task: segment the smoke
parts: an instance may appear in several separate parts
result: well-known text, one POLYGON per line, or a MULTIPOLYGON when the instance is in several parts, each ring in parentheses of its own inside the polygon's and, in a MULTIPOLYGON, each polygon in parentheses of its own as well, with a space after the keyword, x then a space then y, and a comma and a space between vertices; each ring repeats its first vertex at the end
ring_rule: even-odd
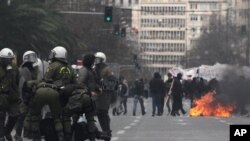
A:
POLYGON ((229 69, 224 72, 224 76, 222 80, 220 82, 220 88, 218 98, 219 101, 225 104, 235 103, 236 105, 236 112, 244 112, 245 109, 243 108, 246 107, 249 103, 250 105, 250 79, 245 77, 243 74, 243 70, 239 68, 233 68, 229 69))

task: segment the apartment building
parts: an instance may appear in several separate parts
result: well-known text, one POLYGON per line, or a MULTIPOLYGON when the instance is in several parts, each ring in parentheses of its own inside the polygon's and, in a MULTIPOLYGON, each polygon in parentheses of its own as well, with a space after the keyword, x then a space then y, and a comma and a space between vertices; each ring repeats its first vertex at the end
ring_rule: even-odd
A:
POLYGON ((196 45, 199 38, 204 32, 208 32, 211 28, 209 24, 212 17, 212 15, 216 16, 217 20, 221 20, 222 24, 226 24, 228 7, 228 2, 224 0, 188 0, 187 11, 187 51, 191 50, 195 45, 196 45))
POLYGON ((250 27, 249 23, 250 19, 250 0, 228 0, 229 3, 230 17, 232 21, 236 26, 237 27, 243 32, 245 32, 250 31, 250 27))
POLYGON ((139 40, 140 52, 139 56, 141 60, 143 65, 143 69, 152 73, 157 71, 162 74, 166 74, 167 70, 171 68, 179 65, 183 65, 185 63, 186 47, 186 21, 187 15, 186 10, 187 0, 141 0, 140 5, 139 28, 139 40))

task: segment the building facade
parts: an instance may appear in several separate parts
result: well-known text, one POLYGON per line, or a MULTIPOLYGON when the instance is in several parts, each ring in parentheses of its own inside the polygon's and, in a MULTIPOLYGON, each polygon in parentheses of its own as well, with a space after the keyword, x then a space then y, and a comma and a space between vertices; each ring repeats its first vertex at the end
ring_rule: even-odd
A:
POLYGON ((238 29, 242 30, 242 32, 250 31, 250 27, 249 23, 250 17, 250 0, 228 0, 229 4, 230 16, 232 21, 238 28, 238 29))
POLYGON ((167 70, 171 68, 179 65, 183 65, 185 63, 186 49, 186 35, 187 37, 186 28, 186 23, 187 15, 186 10, 187 0, 141 0, 140 6, 139 27, 139 40, 140 52, 139 56, 143 65, 143 69, 152 73, 157 71, 162 74, 166 74, 167 70))
POLYGON ((210 21, 212 17, 212 15, 216 16, 215 18, 220 21, 221 21, 221 24, 226 24, 227 20, 226 18, 228 9, 228 2, 224 0, 188 0, 187 11, 187 51, 191 50, 197 43, 198 39, 204 32, 208 32, 214 27, 210 27, 210 21))
POLYGON ((249 65, 250 59, 250 0, 229 0, 230 6, 230 13, 231 19, 235 26, 241 34, 243 38, 241 39, 240 44, 240 48, 242 56, 246 58, 246 65, 249 65))

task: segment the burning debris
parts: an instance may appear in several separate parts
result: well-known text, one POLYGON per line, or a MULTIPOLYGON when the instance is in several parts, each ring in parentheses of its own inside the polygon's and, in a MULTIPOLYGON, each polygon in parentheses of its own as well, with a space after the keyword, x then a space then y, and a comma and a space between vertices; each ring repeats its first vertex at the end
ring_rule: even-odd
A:
POLYGON ((203 96, 199 99, 195 100, 194 103, 195 106, 192 108, 191 108, 189 112, 190 116, 194 117, 203 116, 208 116, 225 117, 230 117, 235 109, 235 104, 222 104, 217 98, 216 100, 215 93, 213 92, 209 92, 203 96))

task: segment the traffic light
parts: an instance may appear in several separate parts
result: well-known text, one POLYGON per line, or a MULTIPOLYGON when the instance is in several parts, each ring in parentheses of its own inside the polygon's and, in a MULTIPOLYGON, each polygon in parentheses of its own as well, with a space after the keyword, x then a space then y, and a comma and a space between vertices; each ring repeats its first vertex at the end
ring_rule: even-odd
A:
POLYGON ((105 7, 104 16, 104 21, 107 22, 112 22, 112 15, 113 7, 109 6, 107 6, 105 7))
POLYGON ((119 24, 115 24, 114 27, 114 32, 113 30, 114 35, 119 36, 120 34, 120 28, 119 24))
POLYGON ((126 35, 126 28, 122 28, 121 31, 121 37, 125 37, 126 35))

